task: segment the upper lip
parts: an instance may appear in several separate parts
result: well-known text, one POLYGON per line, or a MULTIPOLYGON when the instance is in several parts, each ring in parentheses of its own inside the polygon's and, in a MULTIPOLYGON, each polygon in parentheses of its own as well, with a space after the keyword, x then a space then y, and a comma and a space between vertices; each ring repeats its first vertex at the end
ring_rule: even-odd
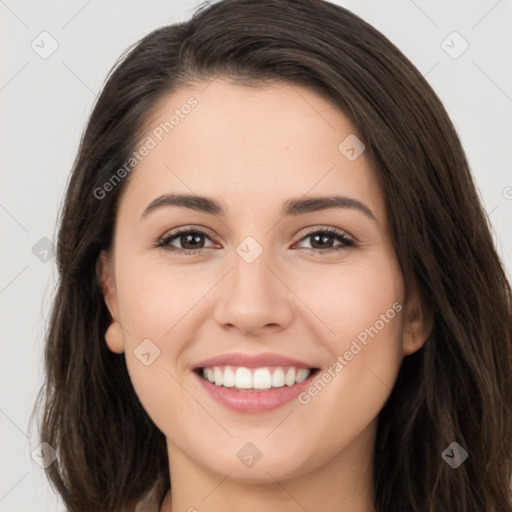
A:
POLYGON ((256 355, 251 355, 240 353, 227 353, 204 360, 196 364, 194 369, 217 366, 231 366, 252 368, 256 368, 268 366, 291 366, 301 368, 314 368, 311 364, 306 363, 290 357, 274 353, 263 353, 256 355))

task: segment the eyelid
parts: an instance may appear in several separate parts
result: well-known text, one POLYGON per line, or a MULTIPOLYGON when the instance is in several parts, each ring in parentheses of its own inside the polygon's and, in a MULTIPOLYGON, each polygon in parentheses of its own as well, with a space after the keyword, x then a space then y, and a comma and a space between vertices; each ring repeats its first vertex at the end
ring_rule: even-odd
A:
POLYGON ((159 238, 162 239, 168 238, 175 235, 192 231, 192 232, 196 232, 203 233, 213 239, 216 237, 213 235, 213 231, 206 227, 201 225, 191 224, 186 224, 181 226, 178 226, 166 232, 159 238))
POLYGON ((305 228, 304 227, 305 231, 299 232, 300 237, 299 242, 303 238, 309 235, 319 232, 328 232, 332 234, 335 234, 339 236, 343 236, 355 242, 357 241, 356 239, 343 229, 337 228, 330 226, 321 226, 316 225, 316 226, 305 228))

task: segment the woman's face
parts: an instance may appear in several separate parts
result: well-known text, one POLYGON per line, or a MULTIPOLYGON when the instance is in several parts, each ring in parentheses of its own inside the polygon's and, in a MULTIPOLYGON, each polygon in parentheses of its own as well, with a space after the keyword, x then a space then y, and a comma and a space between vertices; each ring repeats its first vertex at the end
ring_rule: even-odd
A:
POLYGON ((252 88, 216 80, 174 92, 161 103, 136 151, 139 162, 121 198, 116 220, 114 246, 102 274, 106 300, 115 322, 105 337, 111 350, 125 353, 127 367, 138 397, 157 427, 166 435, 171 463, 253 482, 281 480, 334 464, 352 470, 367 463, 372 452, 377 416, 392 390, 403 356, 418 349, 426 337, 417 318, 408 315, 401 272, 391 243, 383 196, 352 125, 334 105, 306 88, 284 84, 252 88), (170 195, 192 196, 173 205, 170 195), (193 233, 176 235, 177 229, 193 233))

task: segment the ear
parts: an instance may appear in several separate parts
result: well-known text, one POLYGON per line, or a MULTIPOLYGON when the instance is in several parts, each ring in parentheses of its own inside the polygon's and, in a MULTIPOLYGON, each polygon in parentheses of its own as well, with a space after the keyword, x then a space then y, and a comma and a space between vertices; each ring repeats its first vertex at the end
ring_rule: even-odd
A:
POLYGON ((118 308, 116 290, 114 275, 113 262, 111 257, 107 255, 103 249, 98 258, 96 265, 96 273, 101 286, 104 299, 111 316, 112 321, 104 336, 108 347, 112 352, 119 353, 124 352, 124 344, 121 324, 119 323, 118 308))
POLYGON ((403 341, 403 355, 406 356, 411 354, 422 348, 431 332, 432 326, 432 320, 430 312, 426 310, 425 306, 420 298, 419 294, 416 289, 411 295, 407 303, 405 318, 403 341))

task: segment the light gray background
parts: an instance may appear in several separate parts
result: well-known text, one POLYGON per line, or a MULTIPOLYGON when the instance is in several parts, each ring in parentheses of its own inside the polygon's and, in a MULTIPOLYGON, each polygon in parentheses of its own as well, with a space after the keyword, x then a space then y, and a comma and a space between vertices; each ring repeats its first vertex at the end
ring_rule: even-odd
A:
MULTIPOLYGON (((44 471, 30 456, 37 443, 36 433, 29 435, 28 422, 36 394, 42 382, 43 335, 57 276, 54 257, 44 262, 31 250, 44 236, 55 241, 57 214, 82 131, 97 94, 109 69, 128 46, 159 26, 187 19, 200 2, 180 0, 92 0, 44 1, 0 0, 0 35, 3 54, 0 79, 1 137, 0 153, 2 158, 0 200, 1 245, 0 292, 2 351, 0 375, 0 512, 64 510, 47 482, 44 471), (41 47, 39 34, 48 31, 60 46, 49 58, 43 60, 31 47, 32 40, 41 47)), ((512 266, 512 126, 512 0, 451 1, 401 0, 337 1, 354 11, 382 32, 403 51, 426 77, 445 105, 460 135, 486 209, 493 226, 496 245, 510 275, 512 266), (457 60, 450 57, 440 45, 455 30, 469 43, 469 48, 457 60)), ((452 37, 445 42, 456 52, 462 42, 452 37)))

